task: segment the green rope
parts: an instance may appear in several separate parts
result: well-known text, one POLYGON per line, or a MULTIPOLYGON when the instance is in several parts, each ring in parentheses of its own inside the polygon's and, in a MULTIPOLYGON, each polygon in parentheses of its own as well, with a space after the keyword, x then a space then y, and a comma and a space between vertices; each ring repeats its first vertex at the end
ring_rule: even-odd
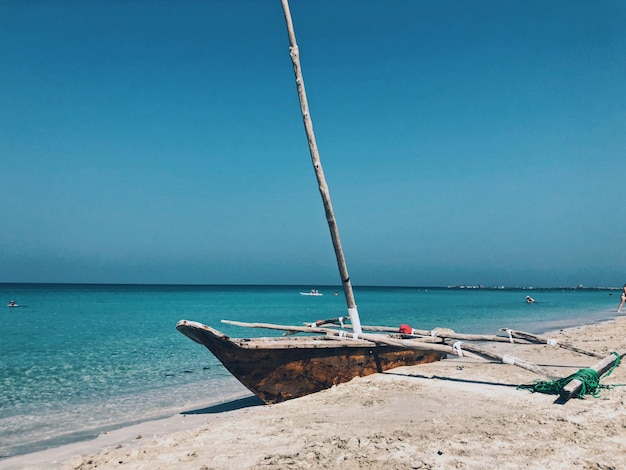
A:
MULTIPOLYGON (((618 386, 622 386, 625 384, 613 385, 601 385, 599 374, 594 370, 590 368, 584 368, 565 378, 548 381, 538 381, 532 384, 521 385, 516 388, 521 389, 528 390, 533 393, 535 392, 554 395, 559 395, 563 389, 570 381, 575 379, 580 381, 582 385, 578 392, 572 397, 577 398, 581 398, 588 394, 594 397, 598 397, 601 389, 609 389, 618 386)), ((616 359, 611 369, 604 374, 603 377, 609 376, 620 363, 620 353, 614 352, 616 359)))

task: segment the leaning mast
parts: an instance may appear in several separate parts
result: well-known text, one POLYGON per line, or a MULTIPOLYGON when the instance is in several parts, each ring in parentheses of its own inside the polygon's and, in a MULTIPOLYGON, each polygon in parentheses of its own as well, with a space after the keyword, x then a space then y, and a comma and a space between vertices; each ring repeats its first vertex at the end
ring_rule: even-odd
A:
POLYGON ((299 51, 296 41, 288 0, 282 0, 282 4, 290 42, 290 54, 293 65, 296 83, 305 130, 307 136, 312 163, 315 171, 319 189, 323 202, 327 220, 339 270, 348 310, 355 338, 362 333, 361 324, 347 267, 341 244, 338 228, 331 202, 329 190, 326 182, 317 147, 310 115, 299 57, 299 51))

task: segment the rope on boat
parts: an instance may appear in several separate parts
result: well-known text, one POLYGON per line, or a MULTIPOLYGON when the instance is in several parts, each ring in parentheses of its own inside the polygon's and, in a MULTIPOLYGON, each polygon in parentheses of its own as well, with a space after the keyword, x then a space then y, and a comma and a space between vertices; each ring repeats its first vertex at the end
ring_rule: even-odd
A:
MULTIPOLYGON (((594 369, 588 368, 584 368, 567 377, 551 381, 538 381, 532 384, 526 384, 516 387, 519 389, 528 390, 533 393, 541 393, 555 395, 559 395, 565 386, 572 380, 577 380, 581 382, 582 386, 573 397, 576 398, 583 398, 588 394, 595 398, 599 397, 601 389, 610 389, 619 386, 625 386, 626 384, 620 384, 606 385, 600 384, 600 376, 594 369)), ((615 364, 601 377, 608 377, 620 363, 620 355, 617 351, 612 353, 616 356, 615 364)))

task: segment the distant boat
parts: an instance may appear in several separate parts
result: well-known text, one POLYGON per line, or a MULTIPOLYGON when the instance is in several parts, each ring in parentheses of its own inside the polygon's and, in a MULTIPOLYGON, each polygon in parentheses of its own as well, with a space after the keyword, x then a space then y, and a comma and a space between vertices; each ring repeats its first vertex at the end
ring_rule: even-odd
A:
POLYGON ((8 303, 7 307, 18 307, 19 305, 14 302, 16 301, 12 300, 11 300, 9 304, 8 303))
POLYGON ((308 292, 300 292, 300 295, 309 296, 323 296, 323 293, 321 293, 317 290, 312 290, 308 292))

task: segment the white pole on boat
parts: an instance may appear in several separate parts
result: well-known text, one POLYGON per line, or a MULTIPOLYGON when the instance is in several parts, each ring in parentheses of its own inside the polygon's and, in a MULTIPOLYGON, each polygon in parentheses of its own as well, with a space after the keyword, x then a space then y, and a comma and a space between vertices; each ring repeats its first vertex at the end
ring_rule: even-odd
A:
POLYGON ((290 55, 292 60, 299 99, 306 134, 308 140, 311 158, 317 179, 320 193, 322 198, 335 253, 350 318, 355 338, 362 333, 361 325, 352 287, 348 273, 347 267, 341 244, 339 233, 330 197, 329 189, 326 182, 317 147, 310 115, 299 57, 299 51, 296 41, 288 0, 281 0, 290 41, 290 55))

